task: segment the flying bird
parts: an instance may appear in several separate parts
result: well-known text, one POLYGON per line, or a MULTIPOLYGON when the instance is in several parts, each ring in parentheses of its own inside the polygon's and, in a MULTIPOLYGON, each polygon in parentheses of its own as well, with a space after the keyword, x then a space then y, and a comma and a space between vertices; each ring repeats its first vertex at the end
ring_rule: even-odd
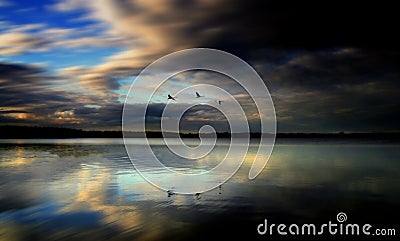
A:
POLYGON ((196 98, 205 97, 201 95, 197 92, 196 93, 196 98))
POLYGON ((175 100, 176 97, 174 97, 169 94, 168 95, 168 100, 171 100, 169 99, 176 101, 176 98, 175 100))
POLYGON ((225 101, 219 100, 217 101, 220 106, 222 102, 223 102, 225 101))
POLYGON ((169 190, 167 191, 168 197, 174 196, 172 195, 176 194, 172 191, 174 190, 169 190))

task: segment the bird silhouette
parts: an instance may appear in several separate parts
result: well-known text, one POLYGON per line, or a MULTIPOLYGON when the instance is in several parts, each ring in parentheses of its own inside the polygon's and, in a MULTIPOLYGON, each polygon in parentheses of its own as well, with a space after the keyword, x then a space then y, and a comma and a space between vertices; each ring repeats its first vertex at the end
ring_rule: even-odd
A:
POLYGON ((168 197, 170 197, 175 194, 173 191, 174 190, 169 190, 167 191, 168 197))
POLYGON ((223 104, 221 103, 225 101, 219 100, 217 101, 219 105, 223 104))
POLYGON ((205 97, 201 95, 197 92, 196 93, 196 98, 205 97))
POLYGON ((168 100, 171 100, 169 99, 176 101, 176 98, 175 100, 176 97, 174 97, 169 94, 168 95, 168 100))

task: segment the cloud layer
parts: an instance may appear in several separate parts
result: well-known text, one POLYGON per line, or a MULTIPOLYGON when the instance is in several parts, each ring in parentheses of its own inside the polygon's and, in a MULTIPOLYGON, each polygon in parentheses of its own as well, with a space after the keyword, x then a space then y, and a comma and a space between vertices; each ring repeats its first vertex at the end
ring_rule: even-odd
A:
MULTIPOLYGON (((207 0, 185 1, 175 0, 161 1, 127 0, 119 1, 105 0, 95 1, 73 0, 61 0, 51 5, 43 6, 49 14, 58 14, 77 24, 73 26, 57 26, 48 22, 13 23, 11 18, 0 23, 0 55, 4 57, 0 66, 0 117, 2 123, 11 123, 49 125, 64 125, 83 128, 119 128, 123 100, 131 80, 148 64, 160 57, 174 51, 192 47, 208 47, 226 50, 248 61, 263 77, 272 94, 276 107, 278 122, 278 131, 289 132, 318 131, 398 131, 399 116, 395 110, 399 108, 399 75, 398 61, 400 53, 398 45, 400 39, 395 32, 398 15, 394 7, 387 1, 372 5, 365 3, 361 10, 358 4, 345 1, 253 1, 226 0, 218 1, 207 0), (95 64, 87 65, 71 63, 54 69, 36 63, 11 61, 12 57, 43 54, 42 62, 49 62, 46 56, 62 51, 70 51, 79 63, 83 51, 98 51, 111 48, 115 51, 95 60, 95 64)), ((198 74, 171 81, 176 82, 217 83, 198 74)), ((194 120, 197 109, 187 115, 188 126, 197 126, 202 120, 194 120)), ((210 111, 207 119, 219 119, 219 113, 210 111)), ((159 104, 164 101, 165 89, 155 99, 159 104)), ((3 1, 0 7, 10 7, 11 1, 3 1)), ((163 104, 152 106, 157 109, 163 104)), ((151 87, 143 86, 143 91, 151 87)))

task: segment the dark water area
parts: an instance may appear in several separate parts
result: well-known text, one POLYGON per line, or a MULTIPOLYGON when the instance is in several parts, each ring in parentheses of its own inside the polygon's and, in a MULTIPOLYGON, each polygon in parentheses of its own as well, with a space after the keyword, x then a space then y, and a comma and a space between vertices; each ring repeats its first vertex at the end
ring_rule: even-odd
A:
MULTIPOLYGON (((118 139, 62 139, 0 140, 0 240, 205 240, 242 238, 246 240, 282 240, 343 239, 347 240, 360 239, 396 240, 400 232, 398 214, 400 207, 400 144, 374 141, 303 139, 278 139, 268 164, 255 180, 248 180, 248 173, 257 150, 257 143, 251 144, 245 161, 237 173, 226 183, 219 187, 199 195, 170 195, 146 182, 134 169, 126 153, 122 140, 118 139), (256 228, 267 219, 269 224, 314 224, 318 227, 330 221, 339 225, 337 214, 341 212, 345 213, 348 219, 341 224, 371 224, 371 232, 377 229, 395 229, 396 235, 379 236, 331 235, 326 229, 323 236, 315 235, 279 235, 275 229, 272 234, 259 235, 256 228)), ((189 170, 208 170, 215 166, 228 149, 228 144, 222 140, 208 157, 188 164, 182 159, 173 157, 160 139, 152 139, 151 144, 156 155, 163 158, 166 165, 189 170)), ((136 147, 139 158, 143 139, 132 139, 130 144, 136 147)), ((185 140, 188 144, 197 145, 196 140, 185 140)))

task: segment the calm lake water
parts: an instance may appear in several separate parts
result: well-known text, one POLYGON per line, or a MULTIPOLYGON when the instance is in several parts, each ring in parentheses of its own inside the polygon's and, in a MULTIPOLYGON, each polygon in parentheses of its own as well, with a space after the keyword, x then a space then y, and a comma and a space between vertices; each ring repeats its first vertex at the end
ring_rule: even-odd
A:
MULTIPOLYGON (((336 220, 336 215, 340 212, 347 213, 347 223, 368 223, 377 228, 395 228, 400 236, 399 218, 394 216, 400 209, 400 145, 371 142, 358 143, 354 141, 306 140, 299 139, 279 140, 266 167, 255 180, 249 181, 247 176, 258 145, 252 144, 243 166, 230 180, 219 188, 197 195, 170 195, 146 182, 133 168, 120 139, 63 139, 57 140, 0 140, 0 239, 9 240, 212 240, 216 237, 244 237, 248 240, 265 240, 270 237, 257 235, 257 226, 267 218, 270 223, 325 223, 336 220)), ((166 165, 184 170, 207 170, 215 166, 226 153, 228 146, 224 141, 220 142, 209 156, 198 161, 189 161, 174 157, 158 138, 151 140, 156 155, 162 157, 166 165)), ((132 139, 131 144, 136 146, 139 157, 143 139, 132 139)), ((190 144, 196 145, 196 140, 185 140, 190 144)))

